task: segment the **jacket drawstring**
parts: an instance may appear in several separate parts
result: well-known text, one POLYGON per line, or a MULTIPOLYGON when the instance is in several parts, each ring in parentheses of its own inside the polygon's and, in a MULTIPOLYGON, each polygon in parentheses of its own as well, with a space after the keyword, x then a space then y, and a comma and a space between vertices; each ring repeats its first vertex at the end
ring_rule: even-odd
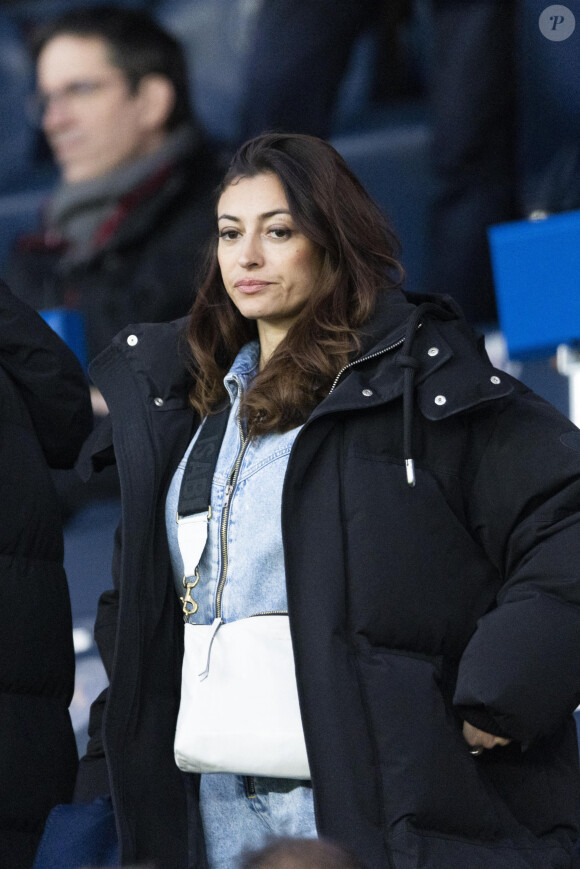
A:
MULTIPOLYGON (((414 380, 415 372, 419 366, 419 362, 413 357, 401 351, 397 358, 397 364, 403 369, 403 449, 408 485, 414 488, 416 480, 414 469, 414 461, 412 457, 412 439, 413 405, 414 380)), ((406 337, 404 347, 407 343, 406 337)))
POLYGON ((427 311, 434 311, 440 319, 451 319, 457 316, 453 311, 446 312, 437 304, 427 302, 418 306, 408 320, 402 348, 397 357, 397 365, 403 369, 403 449, 406 472, 407 482, 410 487, 414 487, 416 483, 414 460, 412 456, 412 429, 413 421, 415 372, 420 366, 420 362, 411 355, 412 344, 419 324, 422 317, 427 311))

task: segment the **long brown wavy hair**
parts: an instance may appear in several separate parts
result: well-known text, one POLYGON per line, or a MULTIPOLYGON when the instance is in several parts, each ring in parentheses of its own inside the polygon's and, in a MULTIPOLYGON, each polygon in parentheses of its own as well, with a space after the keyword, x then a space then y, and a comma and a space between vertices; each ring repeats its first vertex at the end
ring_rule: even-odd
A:
MULTIPOLYGON (((240 410, 250 436, 285 431, 303 423, 330 388, 337 373, 359 349, 359 331, 374 311, 378 294, 401 284, 404 272, 398 261, 399 245, 385 217, 333 147, 321 139, 302 134, 267 133, 245 142, 234 156, 216 197, 216 202, 229 185, 240 179, 267 173, 275 174, 283 186, 291 214, 299 230, 320 249, 322 266, 317 286, 297 318, 245 395, 240 410)), ((217 410, 227 396, 223 380, 242 345, 258 337, 256 322, 243 317, 225 292, 217 259, 218 229, 208 252, 206 271, 189 318, 187 336, 193 357, 192 370, 194 381, 190 396, 192 405, 202 417, 217 410)))

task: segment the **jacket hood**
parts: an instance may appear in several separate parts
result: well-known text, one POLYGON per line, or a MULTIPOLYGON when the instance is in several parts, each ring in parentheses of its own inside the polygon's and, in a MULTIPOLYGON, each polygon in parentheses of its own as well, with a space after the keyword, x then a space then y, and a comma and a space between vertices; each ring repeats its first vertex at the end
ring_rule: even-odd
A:
MULTIPOLYGON (((357 393, 366 397, 366 408, 402 396, 404 408, 402 442, 408 485, 415 486, 414 462, 412 452, 412 432, 414 407, 417 402, 425 418, 436 420, 473 407, 482 402, 506 396, 514 389, 507 374, 494 371, 482 342, 468 324, 460 309, 450 296, 417 294, 391 290, 380 297, 373 315, 363 330, 361 352, 339 372, 330 392, 334 392, 345 374, 351 373, 368 361, 385 357, 390 377, 375 380, 357 393)), ((343 400, 348 393, 343 390, 343 400)))
POLYGON ((461 311, 450 295, 442 295, 413 293, 397 289, 384 292, 378 298, 374 313, 361 330, 361 351, 358 358, 378 351, 403 337, 408 320, 420 307, 422 311, 429 310, 432 318, 461 321, 469 328, 461 311), (429 304, 429 309, 421 307, 429 304))

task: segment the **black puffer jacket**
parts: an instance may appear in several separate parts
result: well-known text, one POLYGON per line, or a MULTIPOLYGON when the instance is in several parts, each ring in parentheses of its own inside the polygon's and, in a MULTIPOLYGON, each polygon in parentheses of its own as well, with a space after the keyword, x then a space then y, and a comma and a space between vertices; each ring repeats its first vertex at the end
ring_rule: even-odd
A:
MULTIPOLYGON (((434 304, 393 293, 385 297, 365 335, 362 355, 346 369, 299 433, 290 456, 283 497, 282 524, 290 615, 301 704, 319 832, 344 842, 361 855, 368 869, 571 869, 580 818, 580 791, 573 711, 580 699, 580 434, 569 420, 508 375, 494 369, 464 321, 445 303, 434 304), (474 759, 461 734, 463 719, 514 741, 474 759)), ((164 491, 197 423, 185 399, 187 382, 179 352, 182 323, 157 326, 134 326, 120 334, 94 364, 93 375, 111 408, 111 419, 87 446, 82 467, 109 460, 113 443, 124 497, 115 568, 116 590, 102 597, 96 633, 112 685, 93 709, 93 739, 79 779, 78 795, 86 799, 111 786, 125 863, 152 858, 164 867, 187 867, 187 815, 181 780, 171 752, 178 704, 183 630, 170 570, 164 521, 164 491)), ((206 865, 199 816, 189 811, 191 842, 200 869, 206 865)))
POLYGON ((0 282, 0 525, 0 866, 12 869, 29 868, 47 815, 52 805, 70 800, 77 766, 76 745, 68 710, 74 686, 74 657, 69 594, 63 567, 63 543, 61 521, 49 467, 71 467, 93 423, 88 387, 77 359, 36 313, 23 304, 0 282))

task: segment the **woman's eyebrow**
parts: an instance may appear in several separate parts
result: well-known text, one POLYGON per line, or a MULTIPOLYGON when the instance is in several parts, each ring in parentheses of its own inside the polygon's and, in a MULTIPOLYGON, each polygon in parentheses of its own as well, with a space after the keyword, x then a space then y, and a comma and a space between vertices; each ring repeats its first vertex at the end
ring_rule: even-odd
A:
MULTIPOLYGON (((263 213, 259 215, 259 219, 263 220, 268 219, 278 214, 286 214, 290 215, 290 210, 281 208, 279 209, 275 209, 271 211, 263 213)), ((218 221, 224 219, 236 222, 240 222, 240 218, 230 215, 226 214, 218 215, 218 221)))
POLYGON ((290 215, 290 211, 288 209, 280 208, 262 214, 259 216, 263 219, 268 219, 278 214, 285 214, 290 215))

